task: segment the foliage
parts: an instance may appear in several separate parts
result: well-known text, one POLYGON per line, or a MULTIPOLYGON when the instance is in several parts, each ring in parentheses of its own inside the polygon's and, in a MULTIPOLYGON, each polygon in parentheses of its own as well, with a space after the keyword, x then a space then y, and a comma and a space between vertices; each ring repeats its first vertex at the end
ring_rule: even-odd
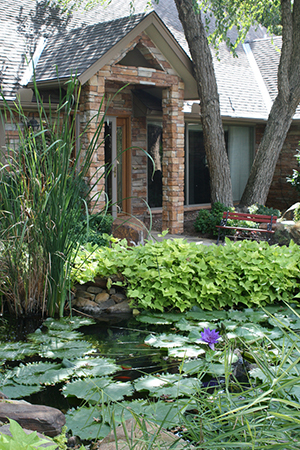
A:
POLYGON ((27 450, 40 448, 45 446, 42 444, 47 444, 52 443, 54 445, 47 445, 47 449, 52 450, 57 449, 57 444, 50 438, 42 438, 38 437, 36 431, 29 434, 27 434, 17 422, 9 418, 10 426, 10 431, 13 436, 6 435, 1 432, 0 437, 0 444, 1 450, 27 450))
POLYGON ((251 214, 255 214, 270 215, 276 216, 279 218, 281 214, 279 210, 274 208, 265 206, 266 205, 261 205, 257 203, 254 204, 248 207, 248 209, 251 214))
MULTIPOLYGON (((75 398, 84 400, 80 407, 70 409, 66 415, 67 429, 84 440, 95 440, 105 437, 120 424, 133 417, 140 423, 142 416, 145 423, 155 423, 160 428, 175 429, 192 444, 207 449, 240 448, 280 448, 299 449, 300 356, 299 336, 300 320, 299 309, 282 305, 256 310, 250 309, 226 311, 222 310, 206 311, 196 307, 184 314, 143 312, 137 319, 140 324, 169 323, 170 332, 166 334, 164 325, 161 333, 157 328, 144 337, 144 342, 151 352, 157 348, 164 360, 175 361, 177 370, 172 373, 163 370, 156 373, 142 373, 139 378, 120 383, 99 370, 103 364, 97 355, 84 355, 79 358, 75 349, 72 360, 65 360, 64 365, 57 370, 57 375, 67 367, 73 369, 72 377, 64 381, 63 393, 70 399, 75 398), (200 340, 206 328, 218 330, 219 335, 214 352, 205 340, 200 340)), ((80 326, 80 318, 46 321, 47 333, 43 333, 45 342, 59 330, 65 343, 67 336, 80 326)), ((2 375, 13 380, 17 370, 23 371, 28 366, 28 373, 23 372, 22 379, 32 384, 35 377, 31 362, 17 367, 18 354, 13 367, 5 369, 2 375)), ((40 362, 45 378, 49 375, 48 383, 61 385, 62 376, 52 377, 48 364, 58 365, 57 355, 52 355, 53 362, 40 362)), ((38 330, 29 337, 29 345, 36 346, 35 342, 42 342, 38 330)), ((146 370, 150 370, 148 358, 146 370)), ((83 318, 83 323, 90 323, 83 318)))
MULTIPOLYGON (((103 124, 104 116, 100 114, 101 105, 98 114, 90 120, 96 121, 97 127, 93 137, 87 149, 77 148, 74 156, 75 143, 75 121, 78 104, 80 89, 77 81, 70 80, 65 86, 66 94, 61 91, 59 104, 48 111, 44 105, 36 85, 34 89, 37 100, 39 130, 33 130, 20 103, 16 103, 14 108, 5 103, 5 115, 16 128, 19 138, 18 147, 9 146, 5 164, 1 164, 0 181, 1 228, 1 256, 0 260, 1 270, 0 289, 6 300, 10 311, 17 315, 46 312, 51 316, 58 312, 62 316, 69 289, 68 276, 74 252, 79 242, 86 233, 86 225, 74 229, 74 224, 79 223, 84 212, 97 201, 98 193, 92 196, 92 189, 102 175, 97 172, 90 180, 89 171, 93 153, 99 144, 98 140, 103 124), (90 183, 90 188, 86 187, 86 178, 90 183), (77 169, 80 161, 80 170, 77 169)), ((83 133, 89 128, 89 121, 83 133)))
MULTIPOLYGON (((293 173, 292 173, 291 177, 287 177, 287 182, 289 183, 296 188, 297 191, 300 192, 300 174, 298 170, 297 169, 293 169, 293 173)), ((298 150, 297 149, 297 153, 295 156, 298 166, 300 165, 300 151, 298 150)))
POLYGON ((282 30, 281 23, 281 15, 280 0, 215 0, 211 1, 205 0, 197 0, 197 5, 199 9, 205 13, 205 17, 207 32, 210 32, 209 41, 217 48, 223 40, 235 55, 235 50, 238 44, 244 41, 251 26, 256 26, 260 24, 266 27, 270 33, 280 35, 282 30), (229 31, 235 26, 237 35, 235 41, 233 41, 229 31), (214 27, 212 33, 209 26, 214 16, 214 27))
POLYGON ((107 235, 111 234, 111 230, 113 218, 110 214, 102 214, 91 214, 87 216, 83 216, 79 222, 75 224, 72 231, 77 238, 79 243, 83 245, 89 242, 91 245, 102 246, 108 244, 108 236, 104 237, 105 233, 107 235))
POLYGON ((294 212, 294 218, 295 222, 296 222, 300 221, 300 203, 299 206, 297 206, 294 212))
POLYGON ((213 235, 217 235, 218 231, 215 225, 219 225, 222 219, 223 213, 225 211, 234 211, 234 208, 230 208, 219 202, 215 202, 212 206, 211 211, 203 209, 199 211, 198 216, 195 222, 194 226, 197 232, 198 231, 205 234, 208 233, 213 235))
POLYGON ((131 299, 132 305, 145 309, 167 310, 173 308, 182 311, 188 310, 194 305, 210 310, 242 304, 247 306, 271 304, 283 300, 289 301, 299 292, 299 247, 292 242, 288 247, 269 246, 266 242, 241 241, 241 243, 234 243, 227 239, 225 246, 202 246, 179 239, 153 243, 149 242, 144 245, 128 249, 125 242, 112 243, 111 248, 96 249, 88 246, 78 253, 72 273, 73 282, 85 283, 92 280, 97 276, 109 277, 114 274, 121 274, 124 278, 123 285, 127 286, 127 296, 131 299))

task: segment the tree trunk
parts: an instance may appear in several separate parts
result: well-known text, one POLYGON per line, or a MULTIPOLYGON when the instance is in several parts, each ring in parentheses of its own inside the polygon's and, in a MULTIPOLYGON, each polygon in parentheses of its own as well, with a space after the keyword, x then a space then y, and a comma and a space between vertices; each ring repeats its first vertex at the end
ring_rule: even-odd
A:
POLYGON ((211 189, 211 199, 212 203, 217 201, 221 202, 227 206, 232 206, 233 202, 232 197, 232 190, 229 163, 226 150, 223 127, 222 124, 217 86, 212 57, 201 18, 201 14, 196 11, 193 5, 193 0, 175 0, 176 5, 189 47, 194 66, 195 77, 197 82, 201 109, 201 118, 203 130, 205 148, 210 175, 211 189))
POLYGON ((300 101, 300 4, 300 0, 294 0, 293 6, 290 0, 281 0, 282 26, 283 26, 282 37, 282 47, 279 67, 278 70, 278 94, 271 109, 264 134, 256 155, 240 204, 248 206, 256 202, 260 204, 265 204, 273 177, 277 161, 292 121, 293 116, 300 101))

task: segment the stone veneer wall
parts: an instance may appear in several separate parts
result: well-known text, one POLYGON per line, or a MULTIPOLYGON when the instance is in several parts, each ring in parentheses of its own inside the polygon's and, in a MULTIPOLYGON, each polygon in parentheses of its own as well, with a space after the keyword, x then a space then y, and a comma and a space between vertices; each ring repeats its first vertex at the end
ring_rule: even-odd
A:
MULTIPOLYGON (((266 204, 269 206, 276 208, 283 212, 293 204, 299 201, 299 194, 294 187, 287 183, 286 178, 292 175, 292 171, 297 168, 297 163, 295 158, 296 150, 300 148, 299 142, 300 138, 300 125, 292 125, 287 136, 280 154, 278 160, 275 170, 273 180, 271 184, 266 204)), ((263 134, 265 126, 259 124, 256 128, 256 149, 257 149, 263 134)))
MULTIPOLYGON (((82 137, 83 141, 81 143, 83 148, 87 148, 94 136, 98 125, 101 119, 101 115, 97 118, 98 111, 105 93, 105 78, 99 74, 95 74, 83 87, 80 102, 80 129, 81 134, 90 120, 90 124, 87 133, 82 137)), ((95 196, 95 211, 101 211, 105 206, 105 196, 104 192, 105 182, 104 173, 105 157, 104 150, 100 151, 99 150, 94 152, 91 166, 88 174, 92 185, 98 177, 99 181, 92 190, 92 195, 95 196)), ((99 135, 98 143, 95 148, 104 140, 104 126, 99 135)), ((102 110, 104 113, 105 107, 103 104, 102 110)))
POLYGON ((163 109, 163 199, 162 230, 169 228, 170 233, 178 234, 183 233, 184 215, 184 115, 183 111, 184 89, 184 84, 179 82, 164 90, 162 103, 163 109))
MULTIPOLYGON (((163 89, 163 152, 163 229, 168 228, 171 233, 183 233, 184 205, 184 118, 183 109, 184 87, 183 83, 174 70, 144 32, 135 39, 114 59, 89 80, 83 88, 82 104, 80 109, 82 126, 92 117, 100 104, 102 96, 106 93, 106 100, 116 92, 117 88, 128 83, 130 84, 115 97, 109 107, 108 115, 119 116, 126 116, 131 118, 131 145, 139 148, 132 149, 132 170, 131 177, 132 213, 141 216, 146 210, 146 204, 142 201, 147 199, 147 158, 141 149, 146 150, 147 139, 146 118, 134 118, 133 114, 131 90, 140 85, 144 87, 155 86, 163 89), (145 58, 153 64, 153 68, 135 67, 116 65, 126 54, 130 50, 136 46, 142 52, 145 58)), ((101 145, 93 161, 90 175, 93 176, 95 172, 104 162, 104 146, 101 145)), ((104 202, 104 196, 100 194, 104 186, 104 177, 95 190, 101 196, 96 209, 102 209, 104 202)), ((88 137, 89 140, 95 131, 96 125, 93 121, 88 137)))

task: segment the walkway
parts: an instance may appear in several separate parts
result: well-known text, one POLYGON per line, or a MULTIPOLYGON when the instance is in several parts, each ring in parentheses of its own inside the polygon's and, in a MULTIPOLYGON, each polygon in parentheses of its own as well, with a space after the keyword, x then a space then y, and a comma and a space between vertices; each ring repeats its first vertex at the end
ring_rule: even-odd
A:
POLYGON ((177 235, 167 234, 166 236, 162 237, 160 232, 152 231, 151 230, 151 234, 155 242, 156 241, 161 241, 164 239, 183 239, 188 240, 186 241, 190 243, 193 242, 199 244, 205 245, 209 245, 216 244, 216 239, 210 239, 202 238, 195 236, 181 235, 177 235))

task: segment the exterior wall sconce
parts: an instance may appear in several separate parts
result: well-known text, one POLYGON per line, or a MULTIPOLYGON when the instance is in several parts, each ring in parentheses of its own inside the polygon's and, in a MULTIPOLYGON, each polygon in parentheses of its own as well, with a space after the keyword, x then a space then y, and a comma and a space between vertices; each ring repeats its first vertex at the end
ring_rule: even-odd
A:
POLYGON ((28 128, 31 128, 33 132, 34 131, 37 131, 39 127, 39 123, 35 118, 33 112, 32 114, 32 118, 28 119, 26 124, 28 128))

